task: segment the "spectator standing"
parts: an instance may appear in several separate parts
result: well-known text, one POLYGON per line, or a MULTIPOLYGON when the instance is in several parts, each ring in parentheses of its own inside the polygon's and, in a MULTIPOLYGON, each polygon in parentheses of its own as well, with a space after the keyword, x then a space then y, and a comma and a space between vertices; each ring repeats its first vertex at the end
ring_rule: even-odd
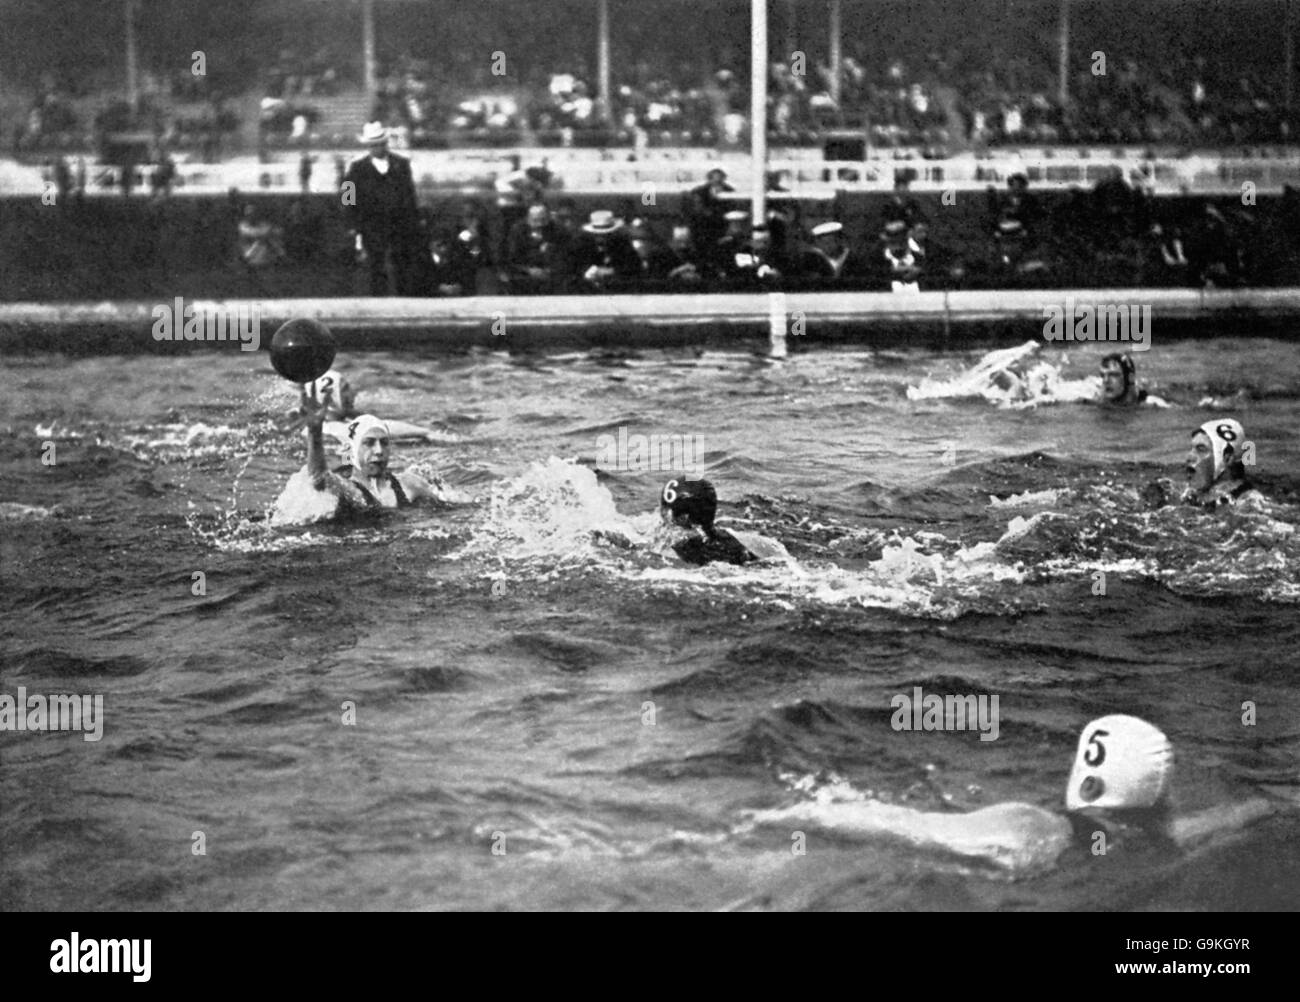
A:
POLYGON ((726 203, 719 197, 734 190, 726 181, 726 172, 719 168, 714 168, 707 173, 705 183, 691 190, 687 196, 686 219, 695 240, 695 255, 699 263, 709 267, 713 266, 717 247, 727 231, 727 216, 726 203))
POLYGON ((368 264, 371 296, 388 295, 390 259, 394 287, 399 296, 414 293, 415 275, 414 259, 418 241, 418 209, 410 163, 407 158, 391 153, 388 148, 388 130, 378 121, 367 123, 359 139, 369 149, 366 154, 355 159, 347 169, 341 191, 348 230, 353 234, 357 252, 368 264))

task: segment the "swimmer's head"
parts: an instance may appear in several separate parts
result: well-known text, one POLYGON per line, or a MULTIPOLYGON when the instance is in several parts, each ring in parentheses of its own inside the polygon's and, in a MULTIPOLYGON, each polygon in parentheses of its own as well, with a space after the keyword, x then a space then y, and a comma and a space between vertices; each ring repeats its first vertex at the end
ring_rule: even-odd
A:
POLYGON ((386 423, 373 415, 362 415, 348 425, 348 432, 353 470, 374 480, 387 472, 390 450, 390 433, 386 423))
POLYGON ((328 410, 328 416, 335 419, 348 416, 354 411, 356 395, 349 381, 336 370, 331 369, 312 383, 306 384, 303 388, 310 394, 314 392, 315 399, 323 401, 327 392, 331 393, 328 410))
POLYGON ((1234 419, 1214 419, 1204 423, 1193 433, 1191 446, 1185 460, 1185 468, 1190 488, 1197 491, 1206 490, 1221 479, 1246 479, 1242 459, 1246 438, 1242 425, 1234 419))
POLYGON ((661 492, 660 501, 661 517, 681 527, 697 527, 712 536, 717 507, 716 490, 708 480, 691 481, 680 479, 668 481, 661 492))
POLYGON ((1167 794, 1173 765, 1172 745, 1158 728, 1138 718, 1125 715, 1110 715, 1093 721, 1086 726, 1080 736, 1074 764, 1068 781, 1065 800, 1067 809, 1073 811, 1089 808, 1122 809, 1150 808, 1162 803, 1167 794))
POLYGON ((1100 373, 1102 380, 1102 397, 1106 402, 1115 403, 1126 402, 1136 397, 1136 380, 1135 363, 1128 353, 1111 353, 1102 358, 1100 365, 1100 373))

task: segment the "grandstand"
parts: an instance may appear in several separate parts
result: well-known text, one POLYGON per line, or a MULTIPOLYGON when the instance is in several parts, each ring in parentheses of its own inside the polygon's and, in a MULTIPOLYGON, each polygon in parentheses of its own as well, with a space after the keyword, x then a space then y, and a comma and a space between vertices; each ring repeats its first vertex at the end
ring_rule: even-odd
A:
MULTIPOLYGON (((467 4, 444 0, 236 0, 219 6, 186 0, 67 1, 53 7, 26 0, 5 0, 9 30, 2 41, 5 144, 22 152, 94 147, 100 115, 126 102, 154 129, 224 111, 238 119, 219 151, 226 155, 295 142, 326 146, 348 144, 359 120, 378 113, 408 132, 411 146, 743 146, 748 125, 750 5, 744 0, 623 2, 619 0, 559 0, 545 6, 506 0, 467 4), (373 45, 365 46, 364 11, 373 10, 373 45), (191 52, 205 53, 204 75, 191 73, 191 52), (600 25, 608 26, 608 48, 601 47, 600 25), (300 114, 308 129, 292 132, 300 114)), ((870 147, 916 149, 934 156, 1016 144, 1153 144, 1176 149, 1290 142, 1294 136, 1294 0, 1252 0, 1226 5, 1200 0, 1147 0, 1121 5, 1103 0, 976 0, 981 18, 935 0, 770 0, 768 132, 777 145, 821 146, 831 134, 860 135, 870 147)), ((168 139, 174 148, 200 148, 204 130, 178 128, 168 139)))

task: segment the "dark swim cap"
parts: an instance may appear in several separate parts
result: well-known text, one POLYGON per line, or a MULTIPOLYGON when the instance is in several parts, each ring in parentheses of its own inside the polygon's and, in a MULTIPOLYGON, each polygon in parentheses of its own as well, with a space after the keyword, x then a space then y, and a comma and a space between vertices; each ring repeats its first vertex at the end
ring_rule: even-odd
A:
POLYGON ((1126 393, 1134 385, 1135 377, 1135 363, 1128 353, 1111 353, 1101 359, 1100 365, 1104 367, 1110 364, 1115 364, 1120 367, 1124 377, 1126 393))
POLYGON ((670 480, 661 491, 660 506, 670 510, 675 521, 684 519, 688 524, 697 526, 708 532, 712 530, 717 508, 716 490, 708 480, 689 481, 685 480, 670 480))

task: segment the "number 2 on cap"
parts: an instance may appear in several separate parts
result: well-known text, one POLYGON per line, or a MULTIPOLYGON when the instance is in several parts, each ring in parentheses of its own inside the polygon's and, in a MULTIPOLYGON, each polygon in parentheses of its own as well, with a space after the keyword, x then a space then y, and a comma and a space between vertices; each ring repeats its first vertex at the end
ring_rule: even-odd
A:
POLYGON ((678 480, 671 480, 665 485, 662 496, 663 500, 665 504, 672 505, 677 499, 677 494, 675 489, 678 485, 678 480))
POLYGON ((1104 746, 1099 738, 1109 736, 1109 732, 1100 729, 1093 732, 1092 736, 1088 740, 1088 750, 1085 751, 1084 758, 1085 763, 1091 767, 1099 766, 1105 761, 1106 753, 1104 746), (1091 746, 1095 746, 1095 754, 1091 746))

